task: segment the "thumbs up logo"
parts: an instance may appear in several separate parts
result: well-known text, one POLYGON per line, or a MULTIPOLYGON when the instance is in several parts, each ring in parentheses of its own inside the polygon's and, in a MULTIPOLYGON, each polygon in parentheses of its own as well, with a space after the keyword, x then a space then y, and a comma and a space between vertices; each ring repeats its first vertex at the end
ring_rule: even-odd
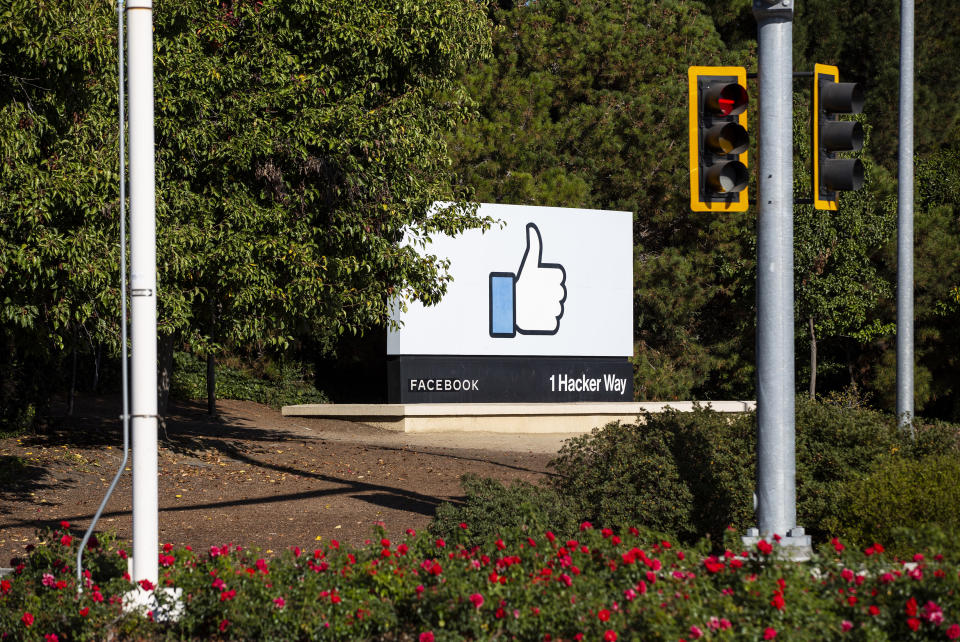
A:
POLYGON ((490 273, 490 336, 497 338, 515 337, 516 333, 535 335, 552 335, 558 332, 566 294, 565 282, 566 274, 563 266, 555 263, 543 263, 542 258, 542 238, 539 230, 535 224, 529 222, 526 227, 526 248, 517 273, 495 272, 490 273))

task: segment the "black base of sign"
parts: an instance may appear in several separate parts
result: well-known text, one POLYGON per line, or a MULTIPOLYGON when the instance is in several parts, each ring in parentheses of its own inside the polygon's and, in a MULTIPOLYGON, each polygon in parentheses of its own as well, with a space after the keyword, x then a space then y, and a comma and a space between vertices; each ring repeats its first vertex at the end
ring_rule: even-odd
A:
POLYGON ((626 357, 535 357, 487 356, 422 356, 405 355, 388 357, 388 402, 393 403, 561 402, 596 401, 633 401, 633 369, 626 357))

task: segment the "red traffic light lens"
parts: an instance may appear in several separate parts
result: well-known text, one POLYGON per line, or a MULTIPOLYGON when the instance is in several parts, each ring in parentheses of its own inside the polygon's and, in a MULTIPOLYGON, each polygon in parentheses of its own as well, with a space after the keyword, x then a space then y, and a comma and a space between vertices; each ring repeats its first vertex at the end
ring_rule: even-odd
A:
POLYGON ((747 105, 748 99, 748 95, 746 89, 737 83, 729 83, 721 86, 715 96, 716 102, 715 107, 725 116, 738 115, 744 111, 747 105))

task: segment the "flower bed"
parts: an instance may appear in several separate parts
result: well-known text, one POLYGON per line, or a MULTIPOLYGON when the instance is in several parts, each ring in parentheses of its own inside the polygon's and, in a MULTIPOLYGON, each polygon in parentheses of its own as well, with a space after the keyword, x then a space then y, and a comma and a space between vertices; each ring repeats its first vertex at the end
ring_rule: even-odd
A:
POLYGON ((960 567, 956 550, 924 551, 907 560, 896 560, 879 545, 855 551, 834 540, 803 565, 776 559, 777 543, 743 551, 731 531, 723 553, 711 553, 708 539, 688 549, 634 528, 618 533, 584 524, 575 539, 561 539, 550 533, 507 532, 482 546, 467 547, 469 525, 446 541, 410 531, 401 541, 379 536, 360 549, 349 549, 333 541, 314 550, 293 549, 269 560, 238 545, 215 546, 205 552, 164 546, 160 555, 160 584, 182 589, 184 612, 176 622, 158 622, 152 615, 123 614, 121 596, 133 587, 125 573, 127 555, 116 541, 104 536, 85 555, 84 589, 78 596, 73 566, 78 541, 65 522, 30 553, 0 585, 0 638, 7 640, 161 639, 362 639, 423 640, 513 638, 525 640, 732 639, 794 640, 851 639, 960 639, 960 567))

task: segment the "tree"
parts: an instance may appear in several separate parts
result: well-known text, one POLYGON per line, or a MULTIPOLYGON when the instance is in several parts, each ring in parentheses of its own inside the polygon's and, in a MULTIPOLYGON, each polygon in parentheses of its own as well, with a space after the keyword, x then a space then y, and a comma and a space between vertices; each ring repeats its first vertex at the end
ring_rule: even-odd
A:
POLYGON ((688 211, 687 132, 687 67, 694 64, 747 64, 752 41, 732 50, 724 45, 701 4, 668 0, 658 2, 541 0, 492 11, 496 29, 493 58, 466 77, 467 86, 480 103, 481 120, 451 133, 451 147, 462 183, 475 189, 478 200, 485 201, 630 210, 636 213, 634 225, 638 369, 636 390, 643 398, 722 394, 750 394, 752 383, 751 349, 741 350, 742 342, 750 346, 753 278, 749 216, 692 214, 688 211), (676 292, 686 293, 678 302, 676 292))
MULTIPOLYGON (((159 329, 203 355, 226 347, 283 348, 303 336, 328 342, 342 333, 358 333, 388 320, 388 302, 395 294, 430 304, 441 297, 446 280, 442 262, 399 243, 405 231, 424 242, 434 232, 454 233, 481 224, 466 201, 467 191, 453 187, 443 132, 470 117, 470 102, 457 80, 458 72, 489 54, 489 27, 482 7, 465 0, 247 2, 208 3, 195 1, 155 4, 155 32, 159 329), (438 199, 455 203, 428 216, 430 205, 438 199)), ((0 251, 0 313, 6 334, 23 329, 57 352, 73 333, 69 323, 95 325, 98 340, 117 342, 117 247, 115 26, 110 4, 16 2, 3 16, 0 44, 4 61, 2 137, 4 202, 0 251)))

